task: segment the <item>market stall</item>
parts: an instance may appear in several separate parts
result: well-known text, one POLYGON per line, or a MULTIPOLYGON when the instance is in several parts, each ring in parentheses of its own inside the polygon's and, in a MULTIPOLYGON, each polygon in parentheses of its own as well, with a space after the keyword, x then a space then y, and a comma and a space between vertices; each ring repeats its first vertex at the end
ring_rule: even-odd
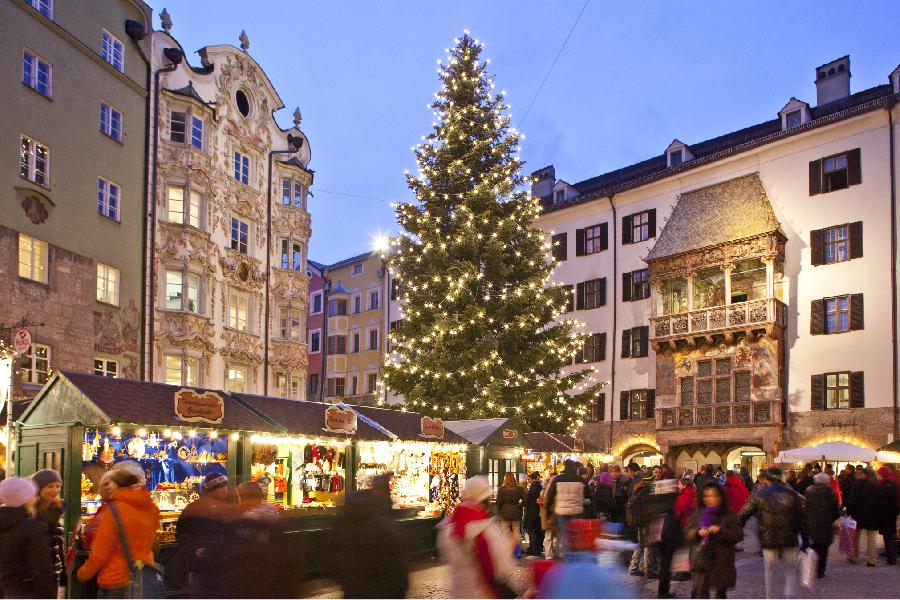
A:
POLYGON ((391 489, 393 507, 398 510, 414 509, 417 517, 438 517, 459 502, 459 492, 464 483, 466 474, 466 440, 445 427, 441 419, 435 419, 412 412, 361 406, 350 406, 359 416, 360 420, 380 427, 393 437, 390 442, 359 442, 356 484, 358 489, 369 488, 374 476, 388 471, 392 472, 391 489))
POLYGON ((506 473, 512 473, 521 482, 525 477, 524 465, 520 459, 527 444, 523 427, 516 420, 508 418, 483 419, 448 421, 444 422, 445 427, 464 438, 471 445, 466 457, 467 475, 487 475, 494 493, 501 484, 506 473))
POLYGON ((294 516, 334 514, 336 508, 343 505, 347 489, 353 490, 353 460, 357 444, 390 442, 392 437, 380 429, 358 419, 354 411, 340 405, 300 401, 245 394, 231 394, 241 405, 276 424, 281 434, 254 434, 245 448, 246 460, 250 466, 249 478, 258 482, 266 489, 269 502, 284 510, 295 512, 294 516))
POLYGON ((832 463, 837 472, 847 464, 879 462, 884 463, 895 463, 900 457, 894 452, 883 450, 875 450, 840 441, 832 441, 805 447, 787 450, 779 452, 775 459, 775 463, 786 464, 795 463, 799 464, 819 461, 832 463))

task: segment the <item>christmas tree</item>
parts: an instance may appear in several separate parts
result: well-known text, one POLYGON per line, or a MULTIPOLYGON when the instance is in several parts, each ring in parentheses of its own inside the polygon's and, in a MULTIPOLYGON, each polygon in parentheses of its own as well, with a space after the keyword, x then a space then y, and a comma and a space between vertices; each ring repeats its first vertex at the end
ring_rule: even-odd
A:
POLYGON ((399 283, 404 318, 391 334, 391 351, 385 359, 384 385, 405 396, 407 408, 449 419, 515 417, 531 430, 570 431, 581 424, 589 402, 601 388, 591 367, 562 370, 580 353, 584 340, 573 320, 556 320, 565 309, 571 293, 569 287, 548 283, 556 261, 549 256, 545 233, 528 227, 541 208, 528 189, 530 181, 519 173, 523 163, 518 157, 520 135, 511 127, 503 92, 494 93, 493 77, 486 72, 488 61, 481 61, 482 45, 465 33, 438 69, 443 86, 432 105, 437 118, 431 134, 414 148, 420 174, 406 176, 416 201, 396 205, 397 220, 405 231, 394 239, 386 260, 399 283))

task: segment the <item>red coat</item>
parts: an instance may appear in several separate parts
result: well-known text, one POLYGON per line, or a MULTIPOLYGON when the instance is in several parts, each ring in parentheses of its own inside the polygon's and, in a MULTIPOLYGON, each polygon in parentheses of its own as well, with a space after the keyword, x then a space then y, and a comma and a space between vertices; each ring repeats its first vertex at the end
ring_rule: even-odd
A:
POLYGON ((675 503, 674 508, 674 515, 683 529, 687 527, 697 506, 696 497, 696 490, 693 485, 689 485, 682 490, 675 503))
POLYGON ((736 475, 732 475, 726 478, 726 489, 729 501, 729 506, 736 515, 745 504, 750 494, 742 480, 736 475))

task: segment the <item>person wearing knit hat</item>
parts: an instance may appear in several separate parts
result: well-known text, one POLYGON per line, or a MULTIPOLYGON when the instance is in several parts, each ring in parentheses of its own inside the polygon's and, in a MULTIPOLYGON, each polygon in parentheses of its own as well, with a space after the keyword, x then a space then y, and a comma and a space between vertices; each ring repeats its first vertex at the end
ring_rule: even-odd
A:
POLYGON ((142 466, 136 460, 125 460, 115 464, 114 469, 119 470, 123 470, 135 476, 139 481, 141 485, 146 484, 146 474, 142 466))
POLYGON ((36 499, 37 490, 34 481, 19 477, 10 477, 0 482, 0 574, 3 594, 7 598, 57 598, 57 581, 50 554, 47 550, 46 532, 41 522, 29 517, 36 499))
POLYGON ((36 484, 39 493, 45 486, 55 483, 61 484, 62 482, 61 478, 58 472, 52 469, 44 469, 39 471, 38 471, 31 476, 31 480, 36 484))
POLYGON ((806 489, 804 494, 805 502, 805 512, 807 523, 809 546, 818 554, 817 572, 818 578, 823 578, 826 572, 828 552, 834 538, 834 523, 839 518, 841 513, 839 501, 830 483, 831 476, 824 472, 820 472, 813 477, 813 484, 806 489))
POLYGON ((201 485, 201 496, 187 505, 179 517, 176 526, 177 542, 184 550, 187 560, 189 596, 195 598, 216 597, 221 598, 232 597, 233 591, 229 589, 231 578, 229 562, 222 554, 234 544, 230 528, 226 526, 239 516, 236 504, 228 501, 228 478, 219 472, 212 472, 205 476, 201 485))
POLYGON ((50 553, 53 560, 55 574, 59 577, 60 584, 65 585, 64 569, 66 548, 65 541, 65 534, 62 517, 65 511, 65 506, 61 499, 62 480, 58 472, 52 469, 43 469, 35 473, 30 477, 38 489, 36 498, 35 511, 36 518, 43 523, 46 529, 47 540, 50 553))
POLYGON ((207 495, 223 501, 227 496, 227 492, 228 480, 226 475, 217 472, 213 472, 204 477, 202 488, 203 494, 207 495))

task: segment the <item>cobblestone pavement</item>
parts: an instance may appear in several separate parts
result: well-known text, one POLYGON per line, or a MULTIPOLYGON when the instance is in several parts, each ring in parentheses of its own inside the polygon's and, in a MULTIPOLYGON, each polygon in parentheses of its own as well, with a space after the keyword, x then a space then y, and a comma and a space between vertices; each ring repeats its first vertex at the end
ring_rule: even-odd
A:
MULTIPOLYGON (((883 557, 879 557, 877 567, 865 567, 864 561, 857 565, 850 564, 834 543, 831 548, 826 578, 817 581, 815 591, 801 590, 800 598, 900 598, 900 567, 886 565, 883 557)), ((758 551, 758 545, 752 531, 748 528, 743 551, 737 554, 737 588, 728 592, 730 598, 765 598, 765 586, 763 574, 763 560, 758 551)), ((410 598, 449 598, 448 582, 450 570, 435 559, 418 562, 411 576, 410 598)), ((627 575, 623 567, 620 580, 622 588, 631 591, 635 597, 656 598, 657 582, 627 575)), ((325 580, 318 580, 307 590, 308 598, 341 598, 340 590, 325 580)), ((678 598, 690 598, 691 582, 672 582, 672 591, 678 598)), ((524 584, 531 578, 527 560, 523 561, 515 576, 524 584)), ((596 590, 592 597, 604 598, 604 590, 596 590)), ((783 573, 778 574, 779 590, 783 590, 783 573)))

